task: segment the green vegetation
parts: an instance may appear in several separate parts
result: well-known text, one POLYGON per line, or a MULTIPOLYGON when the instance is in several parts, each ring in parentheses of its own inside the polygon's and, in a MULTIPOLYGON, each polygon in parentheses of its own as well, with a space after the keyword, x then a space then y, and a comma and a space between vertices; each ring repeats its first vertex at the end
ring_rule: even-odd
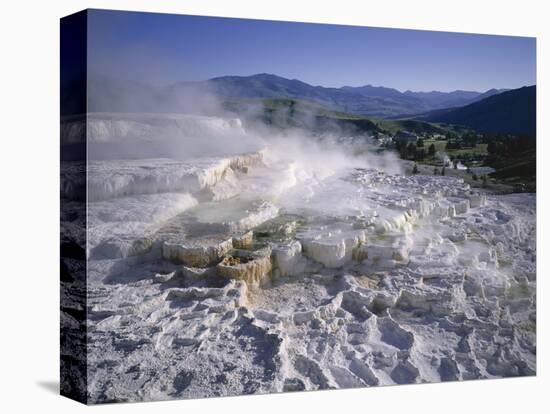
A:
POLYGON ((536 185, 536 139, 525 136, 518 136, 495 135, 486 137, 488 155, 485 160, 487 164, 493 166, 497 171, 490 175, 496 179, 512 184, 517 187, 515 191, 535 191, 536 185))
POLYGON ((241 98, 226 100, 222 105, 225 110, 253 119, 278 128, 301 127, 324 130, 331 127, 343 128, 352 128, 361 132, 374 132, 394 135, 397 131, 404 130, 426 134, 443 134, 448 132, 449 130, 427 122, 416 120, 393 120, 379 119, 347 113, 329 108, 318 103, 302 99, 284 98, 241 98))
POLYGON ((320 104, 308 101, 286 98, 256 99, 242 99, 227 100, 223 104, 223 108, 228 111, 236 113, 246 121, 258 121, 266 125, 281 129, 292 128, 304 128, 315 131, 346 130, 353 132, 379 132, 379 128, 368 118, 327 108, 320 104))
POLYGON ((436 135, 447 136, 455 136, 456 131, 454 126, 448 126, 412 119, 399 119, 395 120, 375 118, 348 113, 327 107, 319 103, 302 99, 286 98, 236 98, 227 100, 222 104, 225 110, 259 120, 269 125, 280 128, 293 127, 304 127, 316 129, 326 128, 328 123, 333 122, 339 127, 351 127, 360 131, 377 132, 393 136, 399 131, 409 131, 424 136, 436 135))
POLYGON ((452 144, 452 141, 443 140, 425 139, 423 144, 429 147, 433 146, 433 155, 438 152, 445 152, 452 159, 457 157, 461 158, 465 158, 479 156, 483 156, 487 155, 487 144, 483 143, 475 144, 474 146, 470 147, 461 146, 457 147, 452 144))
POLYGON ((437 124, 423 121, 408 119, 391 120, 389 119, 378 119, 374 121, 379 128, 393 135, 399 131, 404 130, 420 134, 444 134, 450 130, 437 124))
POLYGON ((396 148, 402 159, 412 160, 421 165, 429 165, 434 166, 433 175, 453 175, 462 177, 472 185, 499 192, 522 191, 536 192, 536 140, 526 136, 496 135, 481 135, 468 131, 463 134, 448 134, 437 139, 427 136, 420 138, 415 142, 403 143, 396 143, 396 148), (480 172, 479 167, 490 167, 497 170, 489 174, 480 172), (443 154, 447 156, 447 163, 443 165, 443 154))
POLYGON ((285 98, 272 98, 268 99, 254 98, 244 98, 238 99, 226 100, 222 105, 228 111, 242 114, 255 109, 261 111, 294 111, 308 113, 317 116, 323 116, 337 119, 356 120, 368 119, 368 118, 357 115, 330 109, 322 105, 315 102, 297 99, 285 98))

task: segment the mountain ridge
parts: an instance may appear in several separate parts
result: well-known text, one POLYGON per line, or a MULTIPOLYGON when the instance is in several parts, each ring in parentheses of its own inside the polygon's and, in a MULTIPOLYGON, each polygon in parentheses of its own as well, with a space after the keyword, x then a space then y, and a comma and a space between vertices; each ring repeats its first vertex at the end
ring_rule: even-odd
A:
POLYGON ((218 101, 230 98, 289 98, 307 100, 321 104, 332 110, 341 111, 363 116, 382 118, 410 117, 440 109, 467 105, 489 96, 502 93, 502 89, 491 89, 482 93, 473 91, 431 92, 401 92, 396 89, 369 85, 355 87, 351 86, 335 87, 314 86, 297 79, 287 79, 276 75, 264 73, 248 76, 227 75, 203 81, 181 81, 162 87, 155 87, 135 81, 112 78, 95 74, 89 78, 89 102, 88 111, 93 112, 145 112, 149 111, 172 112, 180 112, 200 110, 202 106, 211 107, 218 101))
POLYGON ((454 124, 468 127, 484 133, 492 133, 523 134, 535 136, 536 132, 536 84, 519 88, 500 93, 462 107, 441 109, 420 115, 414 118, 418 120, 454 124))
POLYGON ((369 84, 362 86, 325 87, 312 85, 298 79, 289 79, 273 74, 261 73, 249 76, 231 75, 212 78, 208 80, 194 83, 207 86, 217 95, 227 98, 285 98, 308 99, 325 105, 331 108, 361 115, 383 117, 420 113, 452 106, 466 105, 489 95, 501 93, 503 91, 494 88, 484 92, 464 91, 441 92, 437 91, 427 92, 401 92, 396 89, 382 86, 373 86, 369 84))
POLYGON ((387 117, 398 115, 424 112, 448 107, 465 105, 491 95, 500 93, 504 90, 494 88, 483 92, 458 90, 449 92, 415 92, 411 91, 401 92, 397 89, 374 85, 332 87, 314 86, 297 79, 288 79, 274 74, 263 73, 249 76, 222 76, 203 81, 213 86, 216 93, 226 97, 251 97, 274 98, 288 97, 292 98, 313 100, 333 108, 361 115, 387 117))

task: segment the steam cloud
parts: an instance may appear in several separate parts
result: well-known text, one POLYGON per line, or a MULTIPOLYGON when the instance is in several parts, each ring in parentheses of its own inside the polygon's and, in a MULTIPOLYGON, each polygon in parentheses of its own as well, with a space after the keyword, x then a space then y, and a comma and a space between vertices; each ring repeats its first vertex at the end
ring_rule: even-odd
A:
MULTIPOLYGON (((183 160, 208 157, 218 157, 269 149, 266 156, 273 160, 291 160, 300 164, 303 169, 314 175, 327 176, 345 168, 374 168, 393 174, 402 172, 396 157, 390 152, 375 153, 372 138, 364 134, 356 135, 334 123, 319 126, 315 117, 303 112, 300 119, 300 127, 290 127, 280 128, 266 125, 261 118, 262 104, 248 105, 237 113, 225 109, 224 101, 215 94, 206 83, 182 83, 166 87, 155 87, 132 81, 123 81, 92 74, 89 83, 89 107, 91 111, 87 116, 88 160, 164 158, 183 160)), ((62 125, 62 139, 68 143, 82 139, 82 120, 69 120, 62 125)), ((283 107, 273 113, 271 119, 277 124, 289 118, 289 109, 283 107)))

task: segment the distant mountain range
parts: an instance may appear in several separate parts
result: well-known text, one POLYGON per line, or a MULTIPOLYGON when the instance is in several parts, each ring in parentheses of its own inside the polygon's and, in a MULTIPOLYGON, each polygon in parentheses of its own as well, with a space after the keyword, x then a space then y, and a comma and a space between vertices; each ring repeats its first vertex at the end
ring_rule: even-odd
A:
POLYGON ((481 132, 494 133, 523 134, 535 136, 536 130, 536 86, 530 86, 504 92, 497 95, 488 97, 477 102, 457 108, 450 108, 431 112, 415 117, 415 119, 425 121, 460 125, 477 130, 481 132))
POLYGON ((392 88, 372 86, 368 85, 356 87, 347 86, 336 88, 314 86, 299 80, 285 78, 270 74, 258 74, 250 76, 227 76, 215 78, 199 83, 184 82, 173 86, 176 90, 200 86, 207 88, 219 96, 229 98, 292 98, 312 101, 326 106, 331 109, 362 115, 387 118, 393 116, 414 114, 443 108, 466 105, 499 93, 506 90, 491 89, 485 92, 466 91, 458 90, 451 92, 414 92, 410 91, 402 92, 392 88))
POLYGON ((499 93, 506 90, 491 89, 485 92, 466 91, 440 92, 436 91, 428 92, 399 91, 395 89, 368 85, 357 87, 346 86, 338 88, 314 86, 299 80, 292 80, 269 74, 258 74, 250 76, 225 76, 197 82, 180 82, 164 87, 154 87, 136 82, 99 76, 91 76, 89 82, 89 110, 93 112, 107 111, 128 112, 147 112, 153 110, 164 112, 179 112, 195 105, 209 104, 208 99, 216 96, 223 99, 246 98, 290 98, 311 101, 325 106, 329 109, 367 116, 385 118, 425 113, 433 110, 466 105, 499 93))
POLYGON ((536 86, 531 86, 513 90, 493 89, 483 92, 457 90, 452 92, 417 92, 409 91, 401 92, 395 89, 368 85, 357 87, 346 86, 338 88, 313 86, 299 80, 292 80, 269 74, 259 74, 250 76, 225 76, 197 82, 180 82, 161 87, 157 87, 127 80, 91 75, 88 82, 88 112, 175 112, 213 114, 221 112, 228 101, 264 100, 297 100, 321 105, 328 110, 369 118, 407 119, 417 122, 431 122, 455 124, 485 132, 535 135, 536 118, 536 86))

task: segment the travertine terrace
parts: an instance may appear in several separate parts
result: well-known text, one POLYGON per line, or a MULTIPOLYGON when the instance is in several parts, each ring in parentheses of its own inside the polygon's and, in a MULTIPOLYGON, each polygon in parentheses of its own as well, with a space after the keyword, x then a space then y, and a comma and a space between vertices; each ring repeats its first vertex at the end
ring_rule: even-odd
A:
MULTIPOLYGON (((91 401, 137 400, 352 387, 527 375, 535 373, 535 281, 536 275, 535 196, 531 194, 489 195, 473 190, 459 178, 398 174, 368 164, 340 163, 336 169, 327 161, 322 172, 294 151, 283 152, 263 140, 260 148, 239 152, 238 136, 251 137, 238 120, 185 117, 170 121, 170 134, 145 118, 113 120, 104 116, 91 119, 91 141, 101 143, 159 134, 177 138, 203 135, 215 140, 227 133, 236 140, 231 153, 188 159, 159 155, 122 160, 97 159, 89 161, 86 255, 88 259, 88 332, 90 396, 91 401)), ((85 184, 71 181, 70 171, 83 166, 65 165, 64 193, 69 200, 73 189, 85 184)), ((64 224, 70 231, 71 221, 82 219, 70 214, 71 203, 67 203, 64 224)))

